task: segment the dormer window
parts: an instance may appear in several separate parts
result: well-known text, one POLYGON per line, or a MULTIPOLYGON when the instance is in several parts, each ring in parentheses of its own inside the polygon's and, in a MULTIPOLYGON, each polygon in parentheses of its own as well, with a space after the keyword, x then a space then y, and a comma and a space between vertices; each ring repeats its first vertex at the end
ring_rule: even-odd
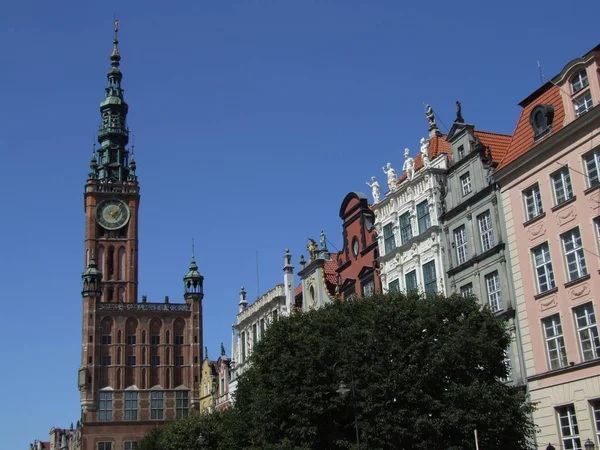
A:
POLYGON ((591 93, 589 90, 583 94, 575 99, 573 101, 576 117, 587 112, 592 108, 593 105, 591 93))
POLYGON ((572 77, 570 81, 571 85, 572 93, 575 94, 581 90, 589 85, 586 71, 587 70, 583 69, 572 77))
POLYGON ((534 107, 530 115, 529 121, 534 131, 534 142, 549 134, 552 128, 554 116, 554 107, 551 105, 542 105, 544 104, 534 107))

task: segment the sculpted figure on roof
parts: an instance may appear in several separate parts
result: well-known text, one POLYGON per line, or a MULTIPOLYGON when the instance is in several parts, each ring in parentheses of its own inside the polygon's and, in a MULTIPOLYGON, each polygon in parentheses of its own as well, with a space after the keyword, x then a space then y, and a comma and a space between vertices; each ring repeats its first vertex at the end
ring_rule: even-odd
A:
POLYGON ((405 156, 405 161, 403 165, 403 173, 404 171, 406 175, 408 179, 408 180, 412 180, 414 176, 414 160, 410 155, 410 151, 407 147, 404 154, 405 156))
POLYGON ((431 129, 437 127, 434 114, 432 107, 428 104, 426 106, 425 104, 426 115, 429 125, 431 129))
POLYGON ((388 187, 390 191, 395 190, 396 186, 397 179, 397 175, 396 171, 392 168, 392 166, 390 162, 388 162, 385 167, 382 167, 383 172, 387 175, 387 181, 388 187))
POLYGON ((421 146, 420 151, 422 158, 423 164, 425 168, 429 168, 430 166, 430 161, 428 153, 429 144, 428 140, 425 139, 427 138, 422 137, 420 141, 421 146))
POLYGON ((367 186, 371 188, 372 189, 373 203, 376 204, 380 201, 380 186, 376 179, 377 178, 373 176, 372 178, 371 176, 372 183, 366 182, 367 186))

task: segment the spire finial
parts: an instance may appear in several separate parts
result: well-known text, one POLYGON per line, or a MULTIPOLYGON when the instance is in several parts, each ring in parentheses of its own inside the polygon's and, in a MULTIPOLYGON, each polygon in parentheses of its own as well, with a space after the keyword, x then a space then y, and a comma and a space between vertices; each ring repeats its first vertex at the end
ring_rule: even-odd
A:
POLYGON ((196 239, 192 238, 192 260, 195 260, 195 240, 196 239))
POLYGON ((118 45, 119 41, 118 40, 119 22, 115 14, 113 25, 114 23, 114 30, 113 49, 112 53, 110 57, 111 61, 111 65, 115 68, 119 67, 119 62, 121 58, 119 54, 118 45))

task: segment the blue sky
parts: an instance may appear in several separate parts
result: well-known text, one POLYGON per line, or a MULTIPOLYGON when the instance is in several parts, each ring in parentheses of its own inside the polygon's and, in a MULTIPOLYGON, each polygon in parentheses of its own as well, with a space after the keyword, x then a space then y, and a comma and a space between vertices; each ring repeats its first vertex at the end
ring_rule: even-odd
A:
POLYGON ((195 237, 198 264, 205 277, 204 339, 211 356, 217 356, 222 340, 229 352, 240 287, 244 284, 252 300, 257 295, 256 256, 259 252, 260 292, 282 281, 283 251, 290 247, 296 267, 308 236, 317 238, 322 228, 335 246, 341 247, 340 203, 350 190, 368 190, 364 184, 374 175, 384 182, 381 166, 389 160, 399 170, 405 146, 417 153, 419 139, 428 132, 422 105, 429 102, 446 126, 452 125, 456 100, 462 100, 464 118, 481 130, 511 133, 519 115, 518 103, 539 86, 538 58, 548 78, 598 43, 597 29, 584 17, 599 17, 600 2, 580 2, 577 9, 560 2, 325 1, 127 2, 36 1, 4 2, 0 22, 2 102, 0 144, 1 247, 0 278, 3 406, 0 410, 4 449, 22 449, 35 438, 47 439, 50 426, 67 426, 79 418, 79 395, 75 381, 80 358, 84 217, 82 194, 95 135, 111 47, 113 13, 120 19, 123 83, 130 108, 129 125, 135 135, 136 158, 142 195, 140 214, 140 293, 155 301, 182 299, 182 278, 190 263, 191 239, 195 237))

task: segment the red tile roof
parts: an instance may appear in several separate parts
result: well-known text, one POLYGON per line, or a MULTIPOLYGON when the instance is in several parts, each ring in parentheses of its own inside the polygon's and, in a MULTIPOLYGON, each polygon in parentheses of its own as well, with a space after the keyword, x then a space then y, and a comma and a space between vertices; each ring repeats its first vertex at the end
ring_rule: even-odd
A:
POLYGON ((338 276, 337 272, 338 262, 337 264, 338 257, 338 253, 330 253, 331 261, 325 261, 324 266, 325 277, 326 281, 331 283, 336 287, 338 283, 338 276))
POLYGON ((302 294, 302 283, 301 283, 295 288, 294 295, 295 297, 301 294, 302 294))
MULTIPOLYGON (((446 140, 446 135, 436 135, 429 139, 429 156, 430 162, 441 154, 447 154, 450 159, 451 157, 451 148, 450 144, 446 140)), ((422 157, 420 151, 414 160, 415 164, 415 173, 423 167, 422 157)), ((406 179, 406 174, 402 173, 398 180, 397 184, 399 184, 406 179)))
POLYGON ((564 106, 561 98, 559 88, 549 83, 545 88, 537 91, 537 95, 528 97, 521 105, 523 108, 521 115, 515 129, 512 139, 505 156, 500 163, 499 168, 505 167, 532 149, 549 136, 554 134, 562 129, 565 116, 564 106), (529 120, 530 113, 537 104, 549 104, 555 107, 552 131, 546 137, 534 143, 534 132, 529 120))
POLYGON ((505 156, 510 144, 512 139, 511 135, 500 134, 496 133, 481 131, 474 131, 475 134, 483 145, 490 148, 492 156, 492 160, 495 162, 500 163, 505 156))

